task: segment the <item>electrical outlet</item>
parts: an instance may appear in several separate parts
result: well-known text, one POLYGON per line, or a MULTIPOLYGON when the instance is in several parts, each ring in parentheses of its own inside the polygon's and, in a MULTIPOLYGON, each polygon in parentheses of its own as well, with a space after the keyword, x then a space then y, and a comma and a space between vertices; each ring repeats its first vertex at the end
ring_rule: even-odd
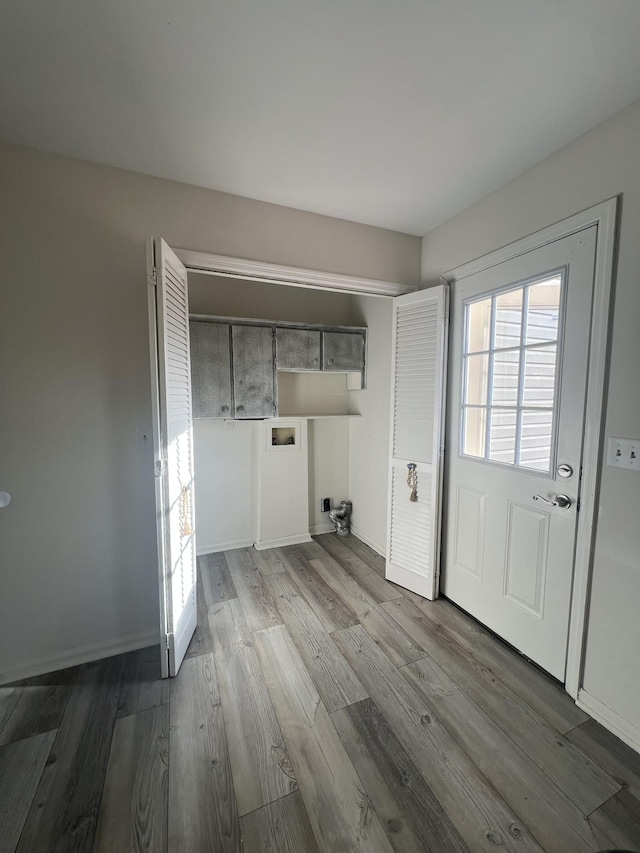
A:
POLYGON ((640 470, 640 439, 627 439, 611 437, 609 439, 607 458, 607 465, 612 467, 623 468, 631 470, 640 470))
POLYGON ((324 514, 324 512, 329 512, 331 508, 331 505, 330 498, 324 498, 322 499, 321 500, 321 510, 324 514))

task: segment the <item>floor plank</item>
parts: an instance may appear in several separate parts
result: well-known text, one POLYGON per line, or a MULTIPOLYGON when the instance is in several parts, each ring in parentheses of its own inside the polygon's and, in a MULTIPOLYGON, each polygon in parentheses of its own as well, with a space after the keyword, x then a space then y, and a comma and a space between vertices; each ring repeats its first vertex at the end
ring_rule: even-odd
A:
POLYGON ((443 598, 431 603, 405 589, 405 594, 435 626, 440 625, 448 631, 467 652, 498 677, 561 733, 566 733, 589 718, 562 689, 556 681, 541 671, 505 643, 493 636, 487 629, 450 602, 443 598))
POLYGON ((461 853, 469 850, 430 789, 372 700, 365 700, 330 715, 335 727, 395 850, 399 853, 461 853))
POLYGON ((318 853, 318 849, 300 792, 296 791, 241 818, 241 828, 244 853, 318 853))
POLYGON ((594 720, 590 719, 567 734, 567 738, 614 778, 618 783, 629 790, 640 801, 640 755, 594 720))
POLYGON ((199 578, 204 594, 205 604, 209 606, 238 596, 229 571, 226 559, 223 553, 214 553, 197 557, 199 578))
POLYGON ((56 850, 90 851, 92 847, 111 741, 119 700, 124 664, 124 656, 118 656, 82 666, 67 705, 18 845, 18 853, 29 853, 51 849, 51 838, 56 840, 56 850))
POLYGON ((21 685, 7 685, 0 688, 0 735, 1 735, 24 689, 21 685))
POLYGON ((291 754, 302 796, 320 851, 392 851, 390 845, 369 800, 297 651, 284 625, 255 633, 255 640, 261 663, 291 754))
POLYGON ((255 631, 281 623, 280 616, 251 555, 248 549, 225 552, 226 560, 250 631, 255 631))
POLYGON ((271 549, 261 550, 254 549, 251 553, 254 561, 261 574, 265 577, 286 571, 285 566, 275 550, 271 549))
POLYGON ((238 599, 234 599, 209 607, 209 618, 214 639, 215 659, 219 682, 227 738, 239 815, 244 815, 297 789, 297 785, 291 763, 253 645, 252 639, 238 599))
POLYGON ((315 541, 324 548, 326 552, 336 559, 340 564, 371 597, 377 603, 402 597, 402 592, 399 587, 387 581, 357 554, 347 546, 344 540, 349 537, 339 537, 331 532, 314 537, 315 541))
POLYGON ((0 747, 0 828, 0 853, 14 853, 26 819, 32 803, 55 737, 55 731, 50 731, 0 747))
POLYGON ((78 667, 72 667, 67 669, 40 676, 24 681, 17 701, 0 734, 0 745, 58 728, 78 674, 78 667))
POLYGON ((426 655, 424 648, 418 643, 387 613, 371 599, 368 595, 341 567, 334 559, 328 556, 323 559, 310 559, 310 565, 324 581, 347 605, 356 616, 359 622, 395 665, 400 666, 419 659, 426 655))
POLYGON ((493 720, 583 812, 587 815, 620 789, 619 784, 595 764, 504 684, 491 672, 465 651, 446 630, 436 630, 419 608, 404 598, 379 605, 391 615, 419 642, 426 648, 429 654, 467 693, 493 720))
POLYGON ((380 650, 360 625, 334 633, 334 639, 407 752, 412 758, 432 791, 437 791, 439 800, 453 824, 471 850, 495 853, 496 844, 509 851, 536 850, 541 849, 520 820, 498 795, 427 705, 380 650))
POLYGON ((192 851, 199 853, 238 853, 241 849, 240 830, 213 654, 206 654, 183 662, 180 672, 171 683, 169 763, 168 823, 169 852, 192 851))
POLYGON ((265 582, 273 598, 285 624, 328 711, 332 712, 369 696, 336 646, 300 593, 298 588, 286 573, 278 573, 265 578, 265 582))
POLYGON ((125 665, 118 711, 118 718, 169 703, 169 680, 161 678, 160 661, 160 647, 156 645, 129 653, 125 657, 125 665))
POLYGON ((466 694, 462 688, 433 660, 425 659, 404 667, 400 671, 433 708, 443 724, 501 796, 526 824, 545 850, 561 850, 565 853, 579 853, 602 850, 607 844, 607 838, 591 826, 582 812, 504 733, 466 694))
POLYGON ((385 558, 379 554, 355 536, 355 535, 351 534, 342 540, 347 547, 368 565, 381 577, 385 578, 385 558))
POLYGON ((590 815, 589 819, 605 833, 617 847, 626 851, 635 850, 640 850, 640 802, 628 790, 622 790, 590 815))
POLYGON ((197 621, 196 628, 189 644, 184 658, 188 659, 213 652, 213 642, 208 619, 207 608, 203 583, 199 582, 197 588, 197 621))
POLYGON ((167 849, 168 761, 169 707, 164 704, 119 718, 115 726, 99 814, 93 853, 111 853, 115 850, 130 853, 145 851, 149 853, 164 853, 167 849))
POLYGON ((276 550, 286 570, 299 588, 308 604, 315 613, 326 631, 330 633, 336 630, 358 624, 357 618, 324 581, 319 576, 303 553, 299 550, 298 546, 289 546, 276 550))

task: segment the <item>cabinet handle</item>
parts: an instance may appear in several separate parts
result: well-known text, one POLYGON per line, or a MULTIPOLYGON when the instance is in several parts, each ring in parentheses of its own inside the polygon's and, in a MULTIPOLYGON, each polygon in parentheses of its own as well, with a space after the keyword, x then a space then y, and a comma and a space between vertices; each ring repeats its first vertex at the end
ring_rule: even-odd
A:
POLYGON ((244 406, 242 405, 240 405, 236 407, 236 409, 238 413, 242 413, 244 410, 244 406))
POLYGON ((225 405, 224 405, 221 407, 221 411, 224 413, 228 412, 229 410, 229 406, 225 405))
POLYGON ((328 358, 327 363, 329 366, 333 365, 333 359, 329 359, 328 358))

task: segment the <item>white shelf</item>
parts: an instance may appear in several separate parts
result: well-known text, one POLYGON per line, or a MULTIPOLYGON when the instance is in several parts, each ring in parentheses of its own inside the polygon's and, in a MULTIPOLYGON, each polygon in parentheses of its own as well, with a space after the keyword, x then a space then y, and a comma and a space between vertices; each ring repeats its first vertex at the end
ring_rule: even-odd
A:
POLYGON ((346 414, 309 414, 305 415, 295 414, 280 414, 277 419, 288 419, 286 418, 305 420, 348 418, 362 418, 361 414, 346 414))

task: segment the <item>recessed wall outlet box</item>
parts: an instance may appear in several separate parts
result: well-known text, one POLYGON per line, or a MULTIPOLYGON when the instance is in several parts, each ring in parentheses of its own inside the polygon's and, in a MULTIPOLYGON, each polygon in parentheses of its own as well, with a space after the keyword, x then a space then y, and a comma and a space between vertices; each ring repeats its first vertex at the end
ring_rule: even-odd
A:
POLYGON ((623 468, 631 470, 640 470, 640 439, 629 439, 610 437, 609 439, 607 455, 607 465, 612 467, 623 468))
POLYGON ((324 512, 329 512, 331 508, 331 505, 330 498, 325 498, 321 499, 321 511, 324 512))

